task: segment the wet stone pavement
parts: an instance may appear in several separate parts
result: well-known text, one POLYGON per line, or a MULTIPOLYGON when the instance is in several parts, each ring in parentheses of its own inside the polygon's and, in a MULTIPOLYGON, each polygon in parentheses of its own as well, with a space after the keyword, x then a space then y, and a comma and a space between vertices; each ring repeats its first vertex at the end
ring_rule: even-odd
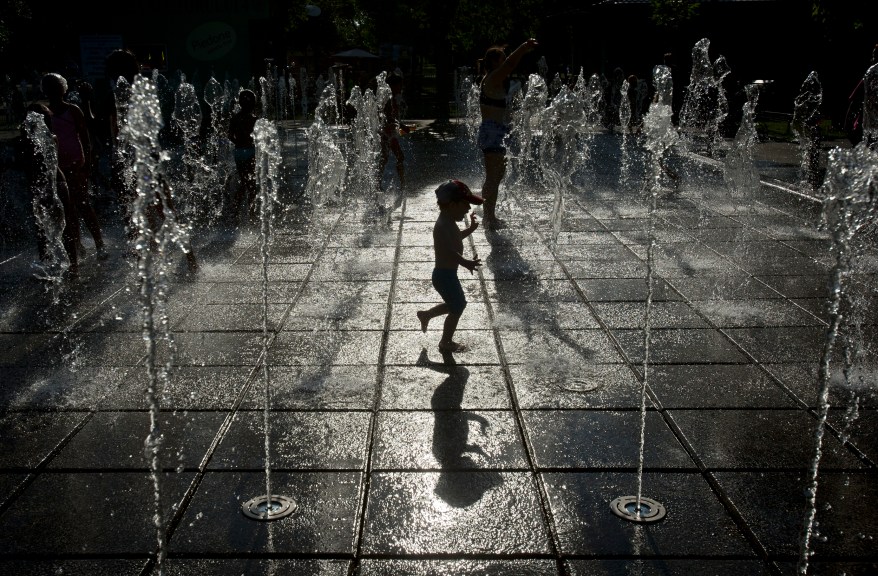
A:
MULTIPOLYGON (((795 164, 764 157, 759 166, 772 180, 744 199, 715 193, 700 167, 676 194, 662 196, 652 219, 656 243, 652 253, 653 291, 647 292, 649 214, 636 186, 620 190, 595 184, 568 195, 558 238, 551 233, 552 191, 512 187, 501 192, 501 213, 511 223, 505 230, 476 230, 464 247, 485 263, 477 274, 460 273, 469 303, 456 334, 470 350, 442 356, 437 349, 441 319, 422 334, 415 313, 439 301, 430 284, 436 185, 451 176, 481 187, 480 167, 461 133, 424 129, 407 140, 410 182, 405 196, 386 221, 366 200, 354 198, 318 209, 291 203, 277 218, 270 246, 264 339, 262 263, 258 228, 217 225, 192 232, 200 270, 190 273, 181 254, 169 278, 167 312, 176 352, 158 340, 158 365, 171 360, 171 374, 158 391, 161 475, 158 497, 165 524, 164 559, 157 564, 156 495, 143 445, 151 426, 136 266, 125 254, 121 225, 107 221, 111 258, 100 262, 88 251, 79 278, 54 291, 32 277, 33 241, 5 243, 0 268, 0 574, 19 575, 259 575, 794 575, 799 561, 818 418, 818 366, 826 339, 831 258, 829 236, 816 228, 821 206, 777 183, 778 174, 795 173, 795 164), (246 517, 241 505, 266 492, 266 419, 271 490, 296 502, 292 515, 267 522, 246 517), (663 505, 665 518, 639 524, 613 513, 612 501, 639 493, 663 505), (647 295, 651 295, 649 363, 644 372, 644 329, 647 295), (638 474, 641 428, 644 434, 642 476, 638 474), (266 382, 271 406, 265 415, 266 382)), ((878 435, 875 393, 861 390, 856 421, 844 425, 850 392, 834 386, 820 463, 810 574, 876 575, 878 435)), ((866 326, 866 341, 874 345, 874 326, 866 326)))

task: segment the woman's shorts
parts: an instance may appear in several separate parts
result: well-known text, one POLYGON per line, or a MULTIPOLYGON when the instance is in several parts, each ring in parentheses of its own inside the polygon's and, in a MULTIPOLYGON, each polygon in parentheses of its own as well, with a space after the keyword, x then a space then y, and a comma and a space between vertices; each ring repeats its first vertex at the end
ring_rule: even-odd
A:
POLYGON ((458 278, 456 270, 436 268, 434 268, 432 275, 432 284, 443 300, 449 306, 451 314, 460 315, 465 309, 467 302, 462 286, 458 278))
POLYGON ((492 120, 483 120, 479 127, 477 143, 479 148, 485 153, 505 153, 506 149, 504 140, 509 133, 509 127, 499 122, 492 120))

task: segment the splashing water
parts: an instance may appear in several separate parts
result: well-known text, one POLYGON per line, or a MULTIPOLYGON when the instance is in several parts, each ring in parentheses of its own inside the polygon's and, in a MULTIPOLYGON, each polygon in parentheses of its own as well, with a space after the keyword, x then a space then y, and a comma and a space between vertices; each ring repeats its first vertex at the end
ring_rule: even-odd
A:
POLYGON ((47 125, 44 116, 36 112, 28 112, 24 122, 24 130, 33 152, 33 157, 29 159, 34 165, 31 177, 32 207, 39 234, 41 261, 34 264, 36 277, 56 283, 60 281, 62 273, 70 267, 70 261, 64 247, 63 236, 65 225, 65 213, 63 204, 58 195, 58 152, 54 138, 47 125))
POLYGON ((742 197, 746 192, 757 188, 759 181, 759 175, 754 165, 753 156, 754 149, 758 141, 758 133, 756 127, 756 107, 758 102, 759 90, 755 84, 751 84, 745 87, 747 100, 742 108, 742 118, 731 147, 724 159, 724 177, 729 192, 732 197, 742 197))
POLYGON ((384 123, 384 107, 393 94, 385 80, 387 72, 381 72, 376 79, 377 91, 367 89, 361 93, 359 90, 353 90, 347 104, 355 110, 351 123, 351 147, 348 157, 347 185, 349 190, 355 191, 358 196, 372 200, 374 206, 381 212, 386 209, 379 184, 379 170, 381 151, 380 131, 384 123))
POLYGON ((696 43, 692 50, 692 67, 689 83, 680 113, 680 130, 686 137, 686 142, 690 148, 694 148, 699 137, 704 138, 707 154, 712 157, 716 152, 715 147, 720 140, 719 127, 727 112, 727 103, 724 107, 721 103, 726 101, 722 86, 722 81, 729 70, 723 56, 712 65, 709 56, 710 39, 704 38, 696 43))
POLYGON ((826 423, 830 408, 829 391, 832 380, 832 365, 837 355, 835 349, 837 343, 841 342, 843 374, 845 378, 850 376, 855 365, 876 364, 874 351, 853 344, 858 341, 856 328, 864 318, 860 312, 866 308, 851 297, 849 292, 859 259, 867 245, 873 242, 878 216, 878 156, 862 142, 852 150, 833 149, 829 154, 827 176, 823 186, 826 195, 823 204, 823 226, 831 233, 835 260, 831 275, 831 297, 829 303, 830 325, 824 345, 819 368, 818 420, 814 435, 815 452, 810 469, 806 490, 807 508, 803 529, 797 573, 802 576, 807 574, 811 550, 810 545, 814 532, 819 469, 826 423))
POLYGON ((554 191, 553 205, 550 217, 553 243, 557 241, 563 218, 565 192, 573 189, 573 175, 580 167, 584 156, 579 153, 579 141, 585 127, 583 105, 575 93, 563 85, 557 95, 539 117, 539 161, 544 187, 554 191))
POLYGON ((509 137, 510 146, 509 155, 513 169, 513 173, 510 177, 510 181, 522 185, 536 184, 540 177, 540 166, 538 154, 538 144, 542 123, 540 119, 546 105, 548 97, 548 89, 542 76, 535 74, 531 74, 520 98, 520 104, 514 110, 512 122, 512 127, 509 137))
POLYGON ((347 161, 338 141, 339 128, 334 122, 338 115, 334 90, 329 86, 325 88, 314 114, 314 121, 306 131, 308 146, 308 178, 305 189, 305 195, 314 206, 321 206, 332 203, 340 199, 344 191, 345 177, 347 170, 347 161))
POLYGON ((671 102, 673 86, 670 69, 662 64, 653 68, 653 79, 656 96, 653 103, 650 107, 644 119, 644 132, 646 140, 645 145, 649 153, 651 169, 651 177, 646 183, 647 188, 653 192, 662 188, 662 182, 666 179, 670 179, 676 187, 678 183, 678 177, 669 166, 668 161, 669 152, 679 141, 679 135, 672 122, 672 113, 671 102))
POLYGON ((822 88, 816 72, 812 71, 804 81, 794 104, 794 112, 791 124, 791 128, 797 138, 801 156, 800 171, 800 186, 812 189, 819 187, 819 168, 820 146, 819 114, 822 101, 822 88))

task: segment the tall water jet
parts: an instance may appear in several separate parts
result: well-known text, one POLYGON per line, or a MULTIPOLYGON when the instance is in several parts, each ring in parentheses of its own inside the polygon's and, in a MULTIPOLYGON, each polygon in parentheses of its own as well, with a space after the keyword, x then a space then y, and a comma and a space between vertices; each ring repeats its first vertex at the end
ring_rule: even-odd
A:
POLYGON ((481 90, 479 84, 467 78, 464 84, 466 90, 465 94, 466 98, 465 103, 465 127, 468 140, 472 145, 475 150, 477 147, 478 133, 482 118, 480 109, 479 98, 481 90))
POLYGON ((643 342, 644 349, 642 369, 640 420, 640 437, 638 458, 637 487, 636 495, 617 498, 611 504, 611 509, 618 517, 635 522, 654 522, 664 518, 666 511, 662 504, 652 499, 642 496, 642 486, 645 440, 646 416, 646 394, 649 378, 651 312, 653 295, 653 257, 655 244, 654 216, 656 209, 660 186, 661 174, 665 169, 662 163, 667 151, 676 141, 676 134, 671 121, 672 82, 670 69, 662 64, 653 68, 655 100, 644 120, 648 149, 651 155, 652 175, 646 183, 648 217, 647 222, 647 273, 646 277, 647 295, 645 310, 643 342))
POLYGON ((209 115, 209 122, 203 140, 203 150, 202 157, 203 161, 204 181, 199 184, 203 187, 205 200, 205 215, 209 223, 215 223, 222 214, 225 208, 225 199, 222 194, 217 194, 215 190, 222 190, 227 179, 234 169, 233 150, 231 143, 226 136, 228 129, 228 91, 211 75, 204 89, 204 99, 209 115))
POLYGON ((256 123, 253 131, 256 148, 257 175, 259 186, 258 196, 260 219, 260 251, 262 263, 262 347, 261 362, 264 392, 263 410, 265 463, 265 493, 253 498, 242 504, 242 511, 249 518, 266 521, 279 519, 290 515, 297 507, 296 502, 291 498, 273 493, 271 483, 271 457, 270 424, 271 391, 269 365, 269 355, 270 333, 268 325, 268 275, 274 207, 278 200, 277 195, 278 171, 281 160, 279 138, 275 124, 262 117, 256 123))
POLYGON ((137 266, 144 342, 147 348, 146 366, 148 381, 146 395, 150 412, 150 428, 144 446, 153 485, 154 507, 153 520, 157 541, 156 564, 160 575, 166 551, 165 520, 161 505, 161 470, 160 453, 163 440, 159 425, 160 407, 159 403, 160 391, 169 382, 174 361, 175 345, 170 329, 167 300, 168 292, 169 253, 175 243, 185 251, 186 232, 178 227, 171 201, 171 189, 161 170, 161 149, 159 143, 159 134, 163 124, 156 85, 150 79, 137 75, 131 88, 129 101, 124 102, 128 113, 119 138, 131 153, 131 171, 135 193, 131 209, 132 225, 136 234, 134 244, 138 257, 137 266), (160 362, 158 345, 161 341, 167 345, 167 357, 164 363, 160 362))
POLYGON ((621 151, 620 184, 623 188, 629 183, 631 175, 633 137, 630 129, 633 113, 630 99, 628 97, 628 92, 633 89, 628 78, 622 81, 621 89, 622 97, 620 101, 620 107, 619 112, 622 138, 621 151))
POLYGON ((729 110, 729 102, 724 87, 725 78, 732 72, 724 56, 720 55, 713 63, 713 67, 714 75, 712 92, 714 96, 714 111, 709 120, 710 124, 707 130, 708 136, 709 155, 713 157, 719 156, 724 147, 724 142, 722 130, 722 126, 728 116, 729 110))
POLYGON ((293 120, 297 120, 297 103, 301 98, 301 87, 299 79, 293 74, 293 70, 291 67, 287 72, 287 79, 289 86, 288 92, 289 104, 289 119, 293 120))
POLYGON ((582 142, 583 150, 583 164, 588 165, 592 160, 592 149, 604 112, 605 104, 603 88, 599 74, 592 74, 586 81, 582 71, 574 89, 580 96, 584 109, 583 113, 585 125, 582 142))
POLYGON ((660 65, 653 68, 653 79, 655 91, 654 100, 644 119, 645 146, 649 154, 649 162, 650 168, 649 177, 645 184, 645 188, 650 195, 664 188, 664 183, 669 183, 675 189, 679 184, 679 177, 669 164, 669 155, 674 146, 678 144, 680 140, 679 134, 672 122, 672 97, 673 85, 670 70, 667 66, 660 65))
POLYGON ((599 125, 604 114, 604 109, 606 105, 603 88, 600 76, 595 73, 590 76, 586 89, 587 95, 586 102, 586 120, 589 125, 595 127, 599 125))
POLYGON ((307 119, 309 108, 309 102, 308 93, 310 85, 308 74, 306 69, 303 66, 300 70, 299 84, 301 96, 300 101, 303 121, 307 119))
POLYGON ((801 157, 800 170, 800 185, 813 190, 820 186, 820 139, 819 114, 822 101, 822 87, 818 78, 816 71, 812 71, 803 82, 799 93, 795 99, 794 110, 791 127, 797 139, 801 157))
POLYGON ((860 345, 863 341, 858 332, 864 321, 871 324, 872 320, 864 318, 862 312, 869 307, 851 297, 856 279, 854 274, 857 270, 860 258, 866 255, 868 247, 873 246, 878 220, 878 156, 864 144, 865 140, 851 150, 834 149, 829 153, 827 174, 823 186, 825 193, 822 215, 822 225, 831 235, 835 261, 832 268, 830 298, 828 303, 829 323, 818 370, 818 419, 814 434, 814 454, 806 484, 806 509, 797 573, 801 576, 807 575, 811 552, 811 541, 814 536, 819 469, 822 455, 823 440, 830 407, 829 393, 833 378, 833 364, 841 360, 842 381, 849 384, 852 377, 868 374, 873 386, 876 369, 876 355, 874 350, 860 345), (835 350, 840 340, 842 351, 835 350))
POLYGON ((186 214, 188 218, 195 219, 203 213, 206 202, 206 193, 201 183, 203 166, 199 142, 199 137, 203 118, 200 103, 194 85, 186 82, 185 77, 175 92, 175 101, 172 116, 172 128, 178 136, 178 146, 175 157, 179 160, 179 170, 175 171, 174 180, 182 184, 179 188, 181 193, 179 199, 181 213, 186 214))

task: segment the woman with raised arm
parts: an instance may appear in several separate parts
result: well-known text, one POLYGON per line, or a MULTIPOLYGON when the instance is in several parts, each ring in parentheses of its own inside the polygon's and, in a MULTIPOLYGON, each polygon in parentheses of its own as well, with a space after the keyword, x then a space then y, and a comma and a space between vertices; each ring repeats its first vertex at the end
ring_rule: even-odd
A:
POLYGON ((507 81, 523 56, 537 47, 537 40, 528 39, 507 56, 504 47, 494 46, 488 49, 482 61, 483 75, 480 84, 480 110, 482 119, 478 134, 478 145, 483 153, 485 168, 485 181, 481 191, 484 199, 483 212, 483 224, 489 228, 502 228, 505 224, 496 217, 496 206, 500 183, 505 175, 506 157, 505 138, 510 131, 507 107, 507 81))

